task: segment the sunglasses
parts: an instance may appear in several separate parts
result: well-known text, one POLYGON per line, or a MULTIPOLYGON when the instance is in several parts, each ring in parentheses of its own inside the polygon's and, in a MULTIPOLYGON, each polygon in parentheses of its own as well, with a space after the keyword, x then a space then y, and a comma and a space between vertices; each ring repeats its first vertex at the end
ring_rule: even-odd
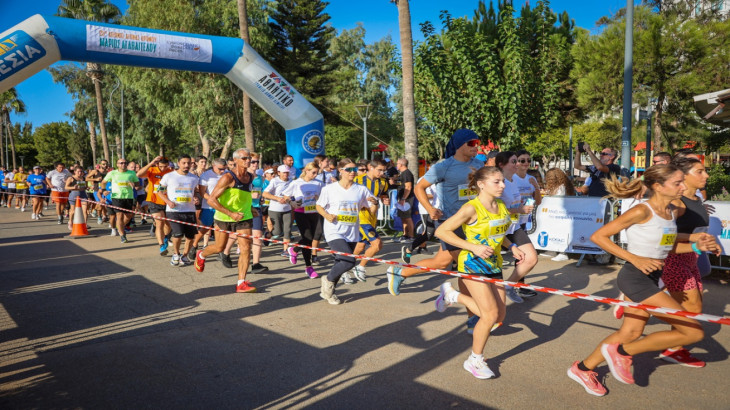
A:
POLYGON ((470 147, 475 147, 479 145, 480 141, 478 140, 472 140, 465 143, 470 147))
POLYGON ((602 153, 601 151, 600 156, 611 155, 612 155, 611 153, 603 152, 602 153))
POLYGON ((251 160, 252 165, 253 164, 256 164, 260 162, 257 160, 251 160))
POLYGON ((357 172, 358 170, 358 168, 356 167, 349 167, 347 168, 341 168, 346 172, 357 172))
POLYGON ((527 158, 529 159, 521 159, 517 161, 520 163, 530 163, 531 159, 527 158))
POLYGON ((119 162, 116 164, 121 165, 125 165, 129 163, 127 162, 119 162))

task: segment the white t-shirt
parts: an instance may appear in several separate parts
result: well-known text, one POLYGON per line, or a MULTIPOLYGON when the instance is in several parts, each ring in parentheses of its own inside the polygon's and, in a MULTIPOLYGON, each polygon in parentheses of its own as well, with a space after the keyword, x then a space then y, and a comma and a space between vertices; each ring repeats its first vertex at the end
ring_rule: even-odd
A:
POLYGON ((324 219, 323 232, 327 241, 342 239, 348 242, 356 242, 360 239, 359 226, 359 210, 370 206, 369 197, 373 197, 372 193, 365 187, 354 183, 346 190, 338 183, 334 183, 322 188, 319 198, 316 203, 323 208, 330 214, 338 215, 335 224, 324 219))
POLYGON ((12 189, 16 188, 16 184, 17 183, 13 182, 15 174, 11 171, 10 171, 5 174, 6 181, 8 181, 7 184, 8 188, 12 189))
MULTIPOLYGON (((273 179, 264 191, 278 197, 284 196, 283 193, 286 188, 291 184, 292 180, 282 181, 278 176, 273 179)), ((291 207, 288 203, 282 204, 275 200, 271 200, 269 206, 269 211, 282 212, 287 212, 291 211, 291 207)))
MULTIPOLYGON (((431 195, 433 197, 429 201, 432 206, 437 209, 440 209, 440 200, 438 196, 437 191, 435 188, 437 184, 433 184, 428 187, 425 191, 427 195, 431 195)), ((418 204, 419 213, 423 215, 427 215, 428 213, 424 206, 419 201, 418 204)), ((424 177, 420 177, 416 183, 420 182, 424 177)))
POLYGON ((60 172, 54 169, 47 174, 47 178, 51 180, 51 185, 52 191, 62 192, 66 192, 65 186, 65 182, 72 174, 66 169, 60 172))
MULTIPOLYGON (((514 180, 515 175, 512 182, 505 178, 505 188, 501 197, 500 197, 508 209, 512 209, 521 206, 522 198, 518 187, 514 180)), ((519 214, 511 214, 510 216, 513 222, 512 226, 508 230, 507 234, 514 233, 519 227, 519 214)))
POLYGON ((317 213, 316 208, 316 202, 322 189, 322 183, 316 180, 305 181, 302 177, 291 182, 283 192, 283 196, 294 197, 296 201, 301 202, 302 207, 294 210, 298 212, 303 212, 308 214, 313 213, 317 213))
MULTIPOLYGON (((533 180, 537 185, 537 183, 534 177, 528 174, 523 178, 516 174, 513 177, 513 183, 515 183, 520 193, 521 197, 521 203, 524 204, 526 203, 527 199, 533 198, 533 194, 536 189, 532 182, 533 180)), ((529 219, 529 214, 521 214, 519 222, 521 224, 527 223, 529 219)))
POLYGON ((168 199, 177 205, 174 209, 166 205, 166 212, 195 212, 195 207, 193 197, 200 179, 194 173, 180 174, 176 171, 165 174, 159 184, 161 188, 164 188, 168 199))
MULTIPOLYGON (((206 187, 206 191, 208 195, 211 195, 214 189, 218 182, 225 172, 224 170, 221 174, 216 174, 212 169, 208 169, 200 176, 199 181, 199 185, 206 187)), ((210 205, 206 202, 208 201, 203 198, 201 206, 202 209, 211 209, 210 205)))

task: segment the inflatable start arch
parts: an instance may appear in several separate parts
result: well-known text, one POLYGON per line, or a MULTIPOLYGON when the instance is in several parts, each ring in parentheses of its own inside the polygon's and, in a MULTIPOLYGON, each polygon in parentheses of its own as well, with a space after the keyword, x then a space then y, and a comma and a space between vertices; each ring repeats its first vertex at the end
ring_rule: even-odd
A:
POLYGON ((296 167, 300 168, 317 154, 324 154, 324 123, 322 114, 289 84, 248 44, 241 39, 172 32, 77 20, 51 16, 35 15, 0 34, 0 93, 5 91, 60 60, 215 73, 222 74, 243 90, 263 109, 285 128, 287 152, 294 157, 296 167))

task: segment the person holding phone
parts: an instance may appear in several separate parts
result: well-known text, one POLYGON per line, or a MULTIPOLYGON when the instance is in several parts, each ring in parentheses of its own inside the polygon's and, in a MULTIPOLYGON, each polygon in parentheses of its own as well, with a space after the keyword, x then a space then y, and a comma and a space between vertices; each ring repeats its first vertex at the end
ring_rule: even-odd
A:
POLYGON ((619 166, 614 163, 617 157, 617 150, 608 147, 603 149, 598 156, 592 151, 590 145, 586 143, 579 143, 576 147, 575 163, 574 168, 580 171, 584 171, 590 173, 591 182, 587 194, 588 196, 601 197, 608 195, 607 191, 604 184, 604 179, 610 179, 611 175, 620 176, 621 170, 619 166), (583 165, 581 161, 581 152, 587 153, 591 161, 592 165, 583 165))

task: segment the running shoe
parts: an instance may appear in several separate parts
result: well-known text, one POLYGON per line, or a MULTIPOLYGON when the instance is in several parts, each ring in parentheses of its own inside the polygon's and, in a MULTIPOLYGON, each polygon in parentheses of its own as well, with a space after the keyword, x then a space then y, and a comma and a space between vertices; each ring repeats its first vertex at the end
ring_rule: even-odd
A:
POLYGON ((187 255, 183 255, 180 259, 180 264, 183 266, 187 266, 193 264, 193 262, 189 259, 187 255))
POLYGON ((197 272, 203 272, 205 268, 205 260, 202 256, 202 250, 199 250, 196 255, 194 265, 197 272))
POLYGON ((356 265, 351 271, 356 279, 361 282, 365 282, 366 280, 366 268, 359 265, 356 265))
POLYGON ((517 290, 519 295, 523 298, 528 298, 533 297, 537 295, 537 292, 527 288, 520 288, 517 290))
POLYGON ((392 238, 392 242, 399 243, 402 241, 402 237, 400 236, 395 236, 392 238))
POLYGON ((452 305, 447 299, 447 294, 454 291, 452 286, 449 281, 445 281, 440 287, 440 291, 439 295, 435 301, 435 307, 438 312, 444 312, 448 306, 452 305))
POLYGON ((145 218, 141 218, 140 224, 143 225, 147 224, 148 222, 145 218))
POLYGON ((412 252, 409 246, 403 246, 401 249, 401 258, 404 263, 409 264, 411 260, 412 252))
POLYGON ((618 343, 614 344, 603 344, 601 347, 601 352, 608 365, 613 376, 621 382, 627 384, 634 384, 635 382, 632 373, 632 356, 626 356, 619 354, 617 350, 619 345, 618 343))
POLYGON ((191 260, 195 259, 195 256, 197 252, 197 248, 195 247, 191 247, 190 251, 187 253, 187 257, 190 261, 191 260))
POLYGON ((268 270, 268 267, 265 266, 260 263, 255 263, 257 264, 253 264, 251 268, 251 273, 256 274, 261 273, 268 270))
POLYGON ((127 239, 126 235, 121 235, 121 243, 128 243, 128 239, 127 239))
POLYGON ((692 356, 688 350, 684 348, 681 348, 675 351, 671 351, 668 349, 660 353, 659 356, 662 359, 669 362, 679 364, 683 366, 695 368, 700 368, 705 367, 706 363, 692 356))
POLYGON ((524 301, 517 292, 515 288, 511 286, 505 286, 505 289, 507 297, 514 303, 523 303, 524 301))
POLYGON ((319 259, 317 255, 311 255, 311 261, 314 265, 314 263, 319 263, 319 259))
POLYGON ((173 266, 179 266, 181 257, 179 254, 173 254, 171 258, 170 264, 173 266))
POLYGON ((473 334, 475 326, 479 320, 479 316, 475 315, 474 315, 470 317, 469 317, 466 322, 467 326, 467 333, 471 335, 473 334))
POLYGON ((287 251, 289 260, 292 265, 296 264, 297 262, 297 252, 295 248, 293 247, 289 247, 287 251))
POLYGON ((307 268, 306 266, 305 272, 308 277, 312 279, 319 277, 318 273, 310 266, 308 266, 307 268))
POLYGON ((161 245, 160 246, 159 250, 160 256, 166 256, 168 253, 169 242, 166 238, 164 239, 163 240, 163 244, 161 245))
POLYGON ((58 226, 59 225, 63 224, 63 217, 59 216, 57 222, 58 226))
POLYGON ((290 256, 288 252, 289 251, 282 251, 280 255, 280 256, 285 258, 289 258, 290 256))
POLYGON ((471 356, 465 361, 463 366, 465 370, 469 371, 473 376, 479 379, 487 379, 495 377, 495 375, 488 366, 486 362, 482 361, 483 360, 473 359, 471 356))
POLYGON ((355 282, 350 275, 348 271, 341 275, 339 281, 345 284, 354 284, 355 282))
POLYGON ((21 212, 25 212, 25 207, 21 207, 21 211, 20 209, 21 212))
MULTIPOLYGON (((624 315, 624 306, 618 305, 613 305, 613 314, 616 319, 621 319, 624 315)), ((617 299, 624 301, 625 297, 623 293, 620 293, 618 298, 617 299)))
POLYGON ((550 259, 553 261, 559 262, 561 261, 565 261, 569 260, 569 258, 567 254, 563 253, 559 253, 559 254, 552 258, 550 259))
POLYGON ((399 295, 400 291, 400 287, 405 279, 401 274, 401 267, 397 266, 389 266, 386 274, 388 282, 388 289, 391 295, 395 296, 399 295))
POLYGON ((219 259, 220 259, 222 265, 227 268, 233 268, 232 259, 231 261, 230 255, 227 255, 221 252, 219 255, 219 259))
POLYGON ((497 329, 502 326, 503 322, 497 322, 496 324, 495 322, 490 330, 490 333, 495 331, 497 329))
POLYGON ((124 232, 127 233, 131 233, 132 231, 132 229, 130 227, 126 226, 125 225, 124 232))
POLYGON ((245 281, 240 284, 236 286, 236 293, 255 293, 257 290, 257 288, 253 286, 250 282, 246 281, 245 281))
POLYGON ((98 217, 97 220, 97 225, 101 225, 103 222, 103 221, 102 217, 98 217))
POLYGON ((36 220, 36 214, 34 213, 31 214, 31 219, 34 220, 36 220))
POLYGON ((607 392, 606 388, 597 380, 597 373, 589 370, 587 371, 583 371, 578 368, 579 361, 577 361, 567 370, 567 375, 582 386, 588 394, 599 396, 604 396, 607 392))

